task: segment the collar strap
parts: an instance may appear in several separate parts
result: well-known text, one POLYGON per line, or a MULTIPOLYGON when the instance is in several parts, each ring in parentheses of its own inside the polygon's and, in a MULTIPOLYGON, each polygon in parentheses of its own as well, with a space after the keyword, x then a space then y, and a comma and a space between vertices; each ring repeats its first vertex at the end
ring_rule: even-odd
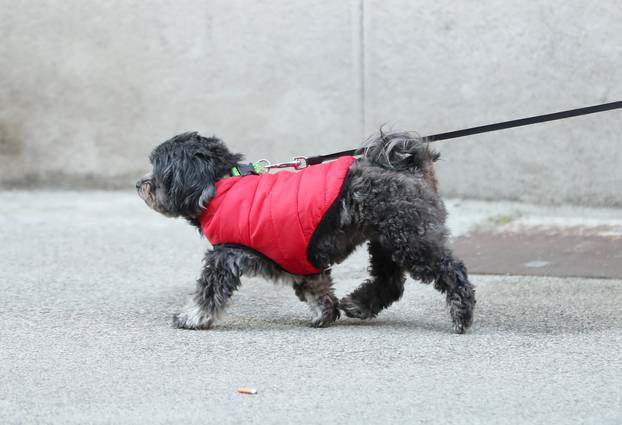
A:
POLYGON ((252 175, 258 175, 263 173, 267 170, 259 163, 249 163, 247 164, 238 164, 231 168, 230 172, 223 177, 234 177, 252 175))

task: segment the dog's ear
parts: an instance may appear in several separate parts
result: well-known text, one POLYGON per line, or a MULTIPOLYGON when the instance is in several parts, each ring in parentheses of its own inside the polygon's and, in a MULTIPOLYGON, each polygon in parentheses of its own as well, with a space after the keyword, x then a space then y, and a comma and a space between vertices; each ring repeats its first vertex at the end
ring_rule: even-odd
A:
POLYGON ((197 136, 197 140, 199 143, 193 146, 194 149, 193 154, 194 158, 201 160, 209 164, 212 169, 216 178, 219 178, 226 174, 239 162, 243 160, 243 155, 230 152, 224 143, 216 137, 207 137, 197 136))
POLYGON ((215 186, 213 185, 208 185, 202 192, 200 196, 199 197, 198 204, 201 209, 207 208, 206 207, 210 199, 214 196, 215 192, 215 186))
POLYGON ((215 185, 216 177, 213 166, 202 154, 196 154, 191 156, 181 158, 174 168, 173 174, 170 182, 169 199, 175 209, 184 217, 193 217, 201 213, 215 192, 215 185))

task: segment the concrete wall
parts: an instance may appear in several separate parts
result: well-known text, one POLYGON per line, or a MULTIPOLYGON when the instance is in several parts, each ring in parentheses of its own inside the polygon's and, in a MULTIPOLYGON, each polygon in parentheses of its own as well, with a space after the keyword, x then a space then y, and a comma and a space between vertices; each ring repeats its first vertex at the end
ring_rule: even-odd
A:
MULTIPOLYGON (((350 1, 168 1, 0 0, 0 187, 129 187, 147 168, 146 155, 157 143, 179 132, 192 129, 222 137, 233 149, 245 152, 250 159, 285 160, 295 154, 315 154, 353 147, 383 123, 427 134, 579 106, 622 99, 622 2, 613 0, 463 1, 354 0, 350 1)), ((438 166, 445 195, 487 199, 510 199, 534 202, 620 206, 622 111, 439 143, 444 159, 438 166)))

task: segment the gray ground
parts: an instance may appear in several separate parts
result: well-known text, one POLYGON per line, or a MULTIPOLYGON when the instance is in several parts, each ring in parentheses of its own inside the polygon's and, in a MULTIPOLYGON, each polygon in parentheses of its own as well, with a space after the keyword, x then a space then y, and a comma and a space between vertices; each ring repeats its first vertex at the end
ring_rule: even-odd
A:
MULTIPOLYGON (((409 281, 404 299, 373 322, 342 320, 329 329, 308 328, 309 313, 290 288, 276 287, 260 280, 247 280, 218 327, 210 331, 183 331, 170 328, 170 318, 191 291, 205 244, 185 222, 168 220, 149 211, 130 193, 7 193, 0 194, 0 423, 281 423, 338 424, 357 423, 612 423, 622 422, 622 281, 606 280, 489 276, 472 276, 478 291, 477 321, 469 335, 453 335, 441 297, 432 288, 409 281), (254 397, 236 394, 238 386, 253 386, 259 391, 254 397)), ((452 202, 452 227, 457 234, 510 206, 452 202)), ((365 254, 361 252, 335 270, 340 296, 365 278, 365 254)))

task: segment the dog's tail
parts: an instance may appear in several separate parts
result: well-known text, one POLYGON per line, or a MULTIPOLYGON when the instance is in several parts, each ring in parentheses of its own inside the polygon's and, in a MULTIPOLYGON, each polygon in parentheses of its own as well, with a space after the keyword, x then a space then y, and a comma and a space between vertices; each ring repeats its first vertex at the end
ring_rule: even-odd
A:
POLYGON ((424 177, 432 186, 436 191, 437 183, 432 164, 440 158, 440 154, 429 148, 429 144, 420 137, 408 132, 403 131, 399 132, 384 132, 381 127, 378 135, 370 138, 363 148, 363 157, 373 165, 400 172, 418 173, 422 173, 424 177))

